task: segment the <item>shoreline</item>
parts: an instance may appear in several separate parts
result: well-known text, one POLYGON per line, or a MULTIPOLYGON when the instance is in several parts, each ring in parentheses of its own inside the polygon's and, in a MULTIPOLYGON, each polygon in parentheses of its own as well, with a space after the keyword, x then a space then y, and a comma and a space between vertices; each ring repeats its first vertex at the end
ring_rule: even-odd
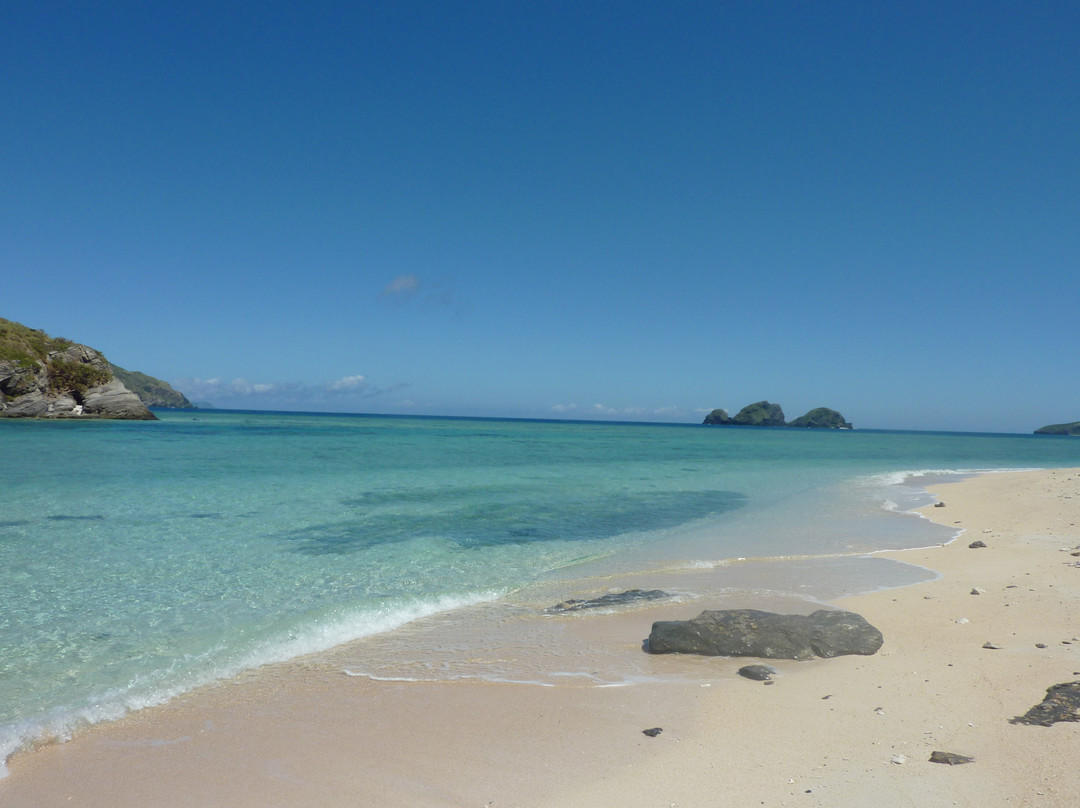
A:
POLYGON ((946 545, 873 554, 936 571, 932 581, 842 598, 835 604, 862 614, 886 636, 878 655, 803 662, 773 661, 781 674, 771 688, 735 676, 736 669, 754 660, 645 655, 639 647, 653 619, 694 617, 707 603, 670 603, 564 621, 560 631, 598 654, 634 654, 657 679, 614 688, 562 683, 552 687, 464 680, 405 682, 345 676, 339 651, 272 666, 80 732, 73 741, 13 756, 0 796, 9 805, 345 805, 368 804, 532 806, 701 805, 704 795, 736 804, 860 805, 871 792, 881 805, 956 804, 1067 805, 1080 786, 1069 756, 1078 728, 1068 723, 1042 729, 1006 723, 1040 701, 1046 688, 1080 673, 1080 642, 1072 639, 1080 609, 1080 571, 1062 547, 1080 544, 1080 476, 1073 470, 992 473, 929 485, 946 506, 919 508, 924 517, 968 531, 946 545), (952 767, 926 763, 931 747, 975 756, 971 766, 952 767), (983 537, 990 547, 971 551, 966 544, 983 537), (653 725, 665 730, 654 739, 640 733, 653 725), (1003 646, 999 651, 981 648, 989 640, 1003 646))
MULTIPOLYGON (((713 609, 734 605, 782 610, 804 609, 803 600, 822 605, 845 593, 906 585, 917 581, 925 569, 873 558, 872 547, 907 546, 935 540, 929 521, 905 518, 916 503, 931 501, 925 490, 907 483, 926 472, 913 471, 853 477, 838 488, 848 490, 841 496, 830 486, 805 499, 812 509, 831 496, 842 502, 843 526, 836 534, 847 538, 831 542, 838 549, 791 553, 805 539, 787 541, 786 553, 773 546, 753 547, 746 538, 793 534, 790 526, 751 514, 756 523, 739 528, 743 542, 718 551, 713 530, 730 531, 731 524, 712 526, 694 518, 662 536, 659 555, 644 541, 630 541, 616 552, 601 552, 553 569, 528 582, 497 589, 449 590, 412 601, 345 608, 328 620, 305 621, 288 632, 269 632, 262 642, 248 644, 246 652, 206 656, 210 664, 181 662, 176 676, 159 677, 156 671, 89 690, 47 715, 5 724, 0 732, 0 754, 4 757, 82 734, 89 726, 121 719, 140 710, 164 704, 186 693, 202 691, 243 673, 369 641, 378 645, 379 652, 368 656, 383 664, 355 666, 378 678, 431 680, 460 674, 415 676, 411 671, 385 669, 401 662, 415 669, 418 627, 446 623, 476 624, 480 632, 505 635, 505 612, 528 620, 568 597, 589 597, 629 588, 670 588, 678 601, 692 601, 713 609), (405 634, 410 636, 406 658, 392 638, 405 634), (852 503, 866 510, 864 525, 852 518, 852 503), (881 491, 868 497, 863 486, 881 491), (913 531, 928 534, 913 541, 913 531)), ((520 671, 473 665, 466 675, 480 680, 538 682, 532 670, 520 671)), ((424 650, 450 667, 456 661, 443 659, 444 637, 427 632, 424 650)), ((814 511, 810 517, 819 535, 841 527, 814 511)), ((617 663, 603 682, 620 679, 617 663)), ((644 675, 632 663, 628 674, 635 680, 644 675)), ((578 659, 579 669, 591 667, 592 661, 578 659)), ((939 528, 941 538, 952 532, 939 528)), ((589 650, 578 648, 579 658, 589 650)), ((0 766, 0 781, 7 770, 0 766)))

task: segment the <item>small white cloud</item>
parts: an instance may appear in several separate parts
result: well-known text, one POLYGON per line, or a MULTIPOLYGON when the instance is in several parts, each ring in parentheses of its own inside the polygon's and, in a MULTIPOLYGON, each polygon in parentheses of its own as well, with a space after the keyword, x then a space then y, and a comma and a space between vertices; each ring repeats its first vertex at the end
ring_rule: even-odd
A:
POLYGON ((667 419, 681 417, 684 413, 680 408, 673 406, 654 408, 639 406, 631 406, 620 408, 609 407, 597 402, 589 411, 594 415, 610 418, 624 418, 639 419, 658 418, 667 419))
POLYGON ((328 385, 330 390, 339 392, 355 390, 362 387, 366 386, 367 382, 363 375, 346 376, 328 385))
POLYGON ((556 412, 567 412, 572 411, 577 409, 577 405, 575 404, 566 405, 562 404, 556 404, 551 407, 552 410, 556 412))
POLYGON ((404 299, 412 296, 417 293, 420 287, 420 280, 415 274, 407 274, 396 277, 383 289, 383 297, 393 297, 399 299, 404 299))
POLYGON ((342 377, 335 381, 317 385, 310 385, 298 382, 284 381, 252 383, 243 377, 227 382, 219 378, 179 380, 175 386, 191 398, 241 406, 258 398, 261 406, 301 407, 346 406, 351 402, 392 393, 410 386, 407 382, 399 383, 383 388, 375 386, 362 373, 342 377))

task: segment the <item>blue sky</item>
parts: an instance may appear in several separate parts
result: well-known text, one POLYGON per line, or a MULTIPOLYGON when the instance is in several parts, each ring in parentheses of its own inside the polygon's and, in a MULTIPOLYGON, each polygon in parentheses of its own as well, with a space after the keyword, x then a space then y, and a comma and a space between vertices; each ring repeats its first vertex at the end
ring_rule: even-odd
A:
POLYGON ((972 2, 340 2, 42 2, 0 4, 0 315, 99 348, 115 363, 164 378, 190 396, 222 407, 696 422, 710 409, 770 399, 793 417, 822 404, 838 409, 859 427, 1020 431, 1080 418, 1080 379, 1075 360, 1080 315, 1080 4, 972 2))

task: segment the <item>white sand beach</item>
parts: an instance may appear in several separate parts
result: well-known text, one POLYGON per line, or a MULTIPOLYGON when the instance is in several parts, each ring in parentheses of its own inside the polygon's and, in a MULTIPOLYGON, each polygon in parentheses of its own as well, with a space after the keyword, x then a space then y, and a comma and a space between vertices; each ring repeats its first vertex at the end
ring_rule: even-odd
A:
MULTIPOLYGON (((1070 555, 1080 543, 1080 469, 988 474, 933 488, 945 506, 924 508, 925 516, 967 531, 948 546, 886 554, 942 573, 932 582, 844 599, 835 605, 862 614, 886 639, 878 654, 807 662, 771 661, 780 674, 770 686, 736 676, 737 668, 754 660, 669 656, 649 658, 657 670, 686 675, 622 687, 555 686, 464 681, 389 682, 346 676, 331 655, 266 668, 79 733, 71 741, 16 755, 0 788, 0 803, 11 808, 166 806, 467 806, 471 808, 673 806, 1068 806, 1080 791, 1080 722, 1031 727, 1008 722, 1039 702, 1052 684, 1080 679, 1080 558, 1070 555), (956 767, 929 762, 935 749, 970 756, 974 762, 956 767), (655 738, 641 733, 652 726, 663 729, 655 738), (978 538, 986 548, 968 548, 978 538)), ((575 621, 572 628, 614 653, 639 654, 653 620, 694 617, 702 604, 666 604, 575 621)))

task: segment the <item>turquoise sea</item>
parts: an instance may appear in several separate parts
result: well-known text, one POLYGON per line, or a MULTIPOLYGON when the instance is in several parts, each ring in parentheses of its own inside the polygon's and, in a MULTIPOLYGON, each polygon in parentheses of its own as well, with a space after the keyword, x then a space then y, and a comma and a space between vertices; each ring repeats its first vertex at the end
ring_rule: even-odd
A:
POLYGON ((21 747, 66 737, 82 724, 107 720, 240 672, 377 634, 391 638, 420 616, 466 614, 478 604, 529 603, 532 590, 570 595, 623 572, 647 579, 650 570, 696 569, 698 585, 715 573, 718 588, 763 590, 734 560, 789 557, 789 574, 769 577, 771 588, 809 599, 923 580, 929 572, 894 563, 845 565, 875 550, 929 545, 951 540, 955 532, 906 512, 929 502, 924 480, 986 470, 1080 466, 1080 440, 1045 436, 705 427, 701 426, 209 411, 167 411, 157 423, 0 421, 0 762, 21 747))

